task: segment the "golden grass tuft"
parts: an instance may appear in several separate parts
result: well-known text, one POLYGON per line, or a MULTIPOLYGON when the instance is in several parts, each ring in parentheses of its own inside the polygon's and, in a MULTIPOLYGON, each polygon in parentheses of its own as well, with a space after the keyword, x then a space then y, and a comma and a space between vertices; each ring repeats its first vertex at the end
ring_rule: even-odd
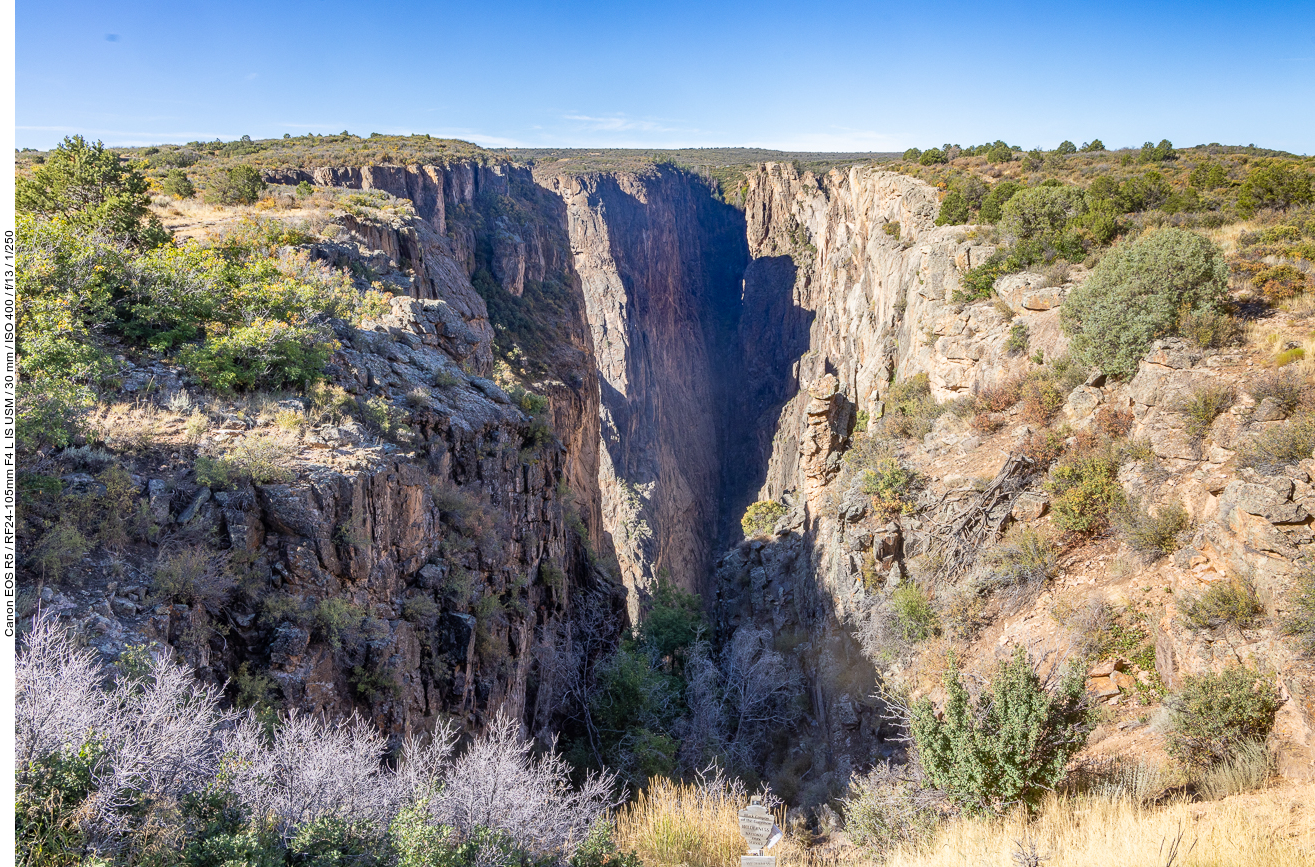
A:
MULTIPOLYGON (((687 865, 691 867, 738 867, 740 856, 747 854, 747 847, 738 827, 738 811, 747 806, 747 798, 729 788, 678 783, 667 779, 655 779, 635 800, 620 809, 615 818, 615 841, 620 850, 635 852, 646 865, 687 865)), ((776 820, 784 828, 784 808, 779 808, 776 820)), ((779 846, 768 854, 781 855, 779 846)))

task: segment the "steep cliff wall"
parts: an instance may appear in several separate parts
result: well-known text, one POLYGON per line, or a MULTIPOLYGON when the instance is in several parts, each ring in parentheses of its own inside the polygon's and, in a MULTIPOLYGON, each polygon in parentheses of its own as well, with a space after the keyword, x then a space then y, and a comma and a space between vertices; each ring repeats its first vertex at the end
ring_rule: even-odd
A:
MULTIPOLYGON (((727 366, 734 363, 740 275, 747 257, 738 212, 715 201, 698 178, 664 169, 650 174, 568 178, 545 176, 539 180, 565 201, 572 256, 588 319, 600 384, 602 444, 599 481, 604 525, 611 537, 628 588, 646 588, 663 574, 685 589, 706 594, 721 500, 723 447, 730 384, 727 366)), ((632 595, 632 614, 637 614, 638 595, 632 595)))

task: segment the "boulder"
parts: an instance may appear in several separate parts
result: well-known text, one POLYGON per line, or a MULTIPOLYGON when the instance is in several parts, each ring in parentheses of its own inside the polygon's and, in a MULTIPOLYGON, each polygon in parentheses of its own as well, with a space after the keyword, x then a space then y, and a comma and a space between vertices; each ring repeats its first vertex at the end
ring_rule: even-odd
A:
POLYGON ((1091 386, 1083 385, 1076 388, 1070 393, 1062 410, 1063 417, 1071 423, 1078 423, 1090 417, 1103 400, 1103 395, 1100 389, 1091 386))
POLYGON ((1042 517, 1048 509, 1049 499, 1043 492, 1026 492, 1018 497, 1014 504, 1011 515, 1015 521, 1024 522, 1034 521, 1042 517))

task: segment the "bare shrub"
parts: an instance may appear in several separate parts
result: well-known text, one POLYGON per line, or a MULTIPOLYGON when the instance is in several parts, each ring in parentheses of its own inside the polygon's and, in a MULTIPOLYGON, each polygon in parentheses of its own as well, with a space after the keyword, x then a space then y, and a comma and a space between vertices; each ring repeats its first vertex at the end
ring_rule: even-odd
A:
POLYGON ((977 412, 997 413, 1010 409, 1022 398, 1022 385, 1020 381, 1012 380, 1000 384, 986 387, 977 393, 974 399, 973 406, 977 412))
POLYGON ((1254 438, 1244 442, 1239 452, 1239 464, 1244 467, 1251 467, 1267 474, 1277 473, 1305 458, 1310 457, 1315 445, 1315 415, 1301 414, 1280 424, 1267 428, 1254 438))
POLYGON ((1094 416, 1094 426, 1099 433, 1111 439, 1121 439, 1129 433, 1135 420, 1132 412, 1128 410, 1122 410, 1107 406, 1099 407, 1094 416))
POLYGON ((191 670, 158 655, 138 670, 120 675, 109 691, 102 686, 107 674, 94 660, 92 652, 76 648, 70 637, 52 621, 41 619, 34 624, 16 661, 16 725, 15 753, 22 790, 25 771, 35 762, 94 744, 89 772, 96 795, 79 807, 78 820, 93 850, 107 852, 122 849, 132 841, 140 843, 183 796, 202 791, 214 777, 219 753, 219 732, 233 717, 218 708, 219 687, 198 684, 191 670))
POLYGON ((237 582, 225 568, 224 559, 201 547, 186 547, 176 552, 163 554, 155 564, 151 585, 151 597, 158 601, 180 602, 191 605, 199 604, 213 611, 217 611, 237 582))
POLYGON ((1021 388, 1021 419, 1029 425, 1040 426, 1048 424, 1064 405, 1066 396, 1053 379, 1045 376, 1037 376, 1026 381, 1021 388))
POLYGON ((93 834, 115 847, 153 822, 155 810, 171 810, 181 796, 204 792, 217 772, 221 730, 232 722, 234 714, 219 709, 220 687, 198 683, 191 669, 161 656, 153 657, 144 676, 119 676, 111 698, 115 710, 98 733, 103 751, 102 765, 93 772, 98 796, 92 801, 97 833, 93 834))
POLYGON ((94 651, 76 646, 51 618, 39 618, 27 634, 15 664, 16 696, 15 704, 16 734, 14 745, 16 766, 20 771, 36 759, 66 748, 76 748, 85 743, 92 729, 100 726, 102 719, 110 712, 99 684, 105 674, 95 659, 94 651))
POLYGON ((888 766, 881 766, 864 775, 856 774, 851 778, 849 792, 841 801, 845 831, 855 843, 870 850, 879 857, 886 855, 899 846, 917 851, 927 846, 950 811, 943 795, 938 792, 924 788, 915 780, 901 776, 888 766))
POLYGON ((1181 780, 1164 765, 1148 762, 1144 760, 1133 760, 1123 756, 1107 756, 1085 760, 1076 764, 1066 785, 1068 791, 1116 800, 1127 800, 1139 804, 1149 803, 1181 780))
POLYGON ((518 722, 501 713, 488 728, 452 766, 430 804, 435 821, 450 826, 467 839, 482 828, 502 830, 524 848, 537 853, 569 854, 583 841, 596 820, 625 799, 614 794, 614 774, 589 774, 579 789, 572 789, 569 779, 570 768, 555 752, 536 757, 532 753, 533 742, 520 738, 518 722))
POLYGON ((727 717, 731 733, 727 749, 731 755, 749 764, 752 756, 773 727, 793 723, 788 701, 797 687, 797 675, 787 665, 783 655, 774 651, 771 630, 740 627, 723 650, 722 666, 727 717))
POLYGON ((1210 629, 1229 622, 1241 628, 1251 627, 1263 615, 1264 610, 1251 583, 1243 578, 1236 577, 1229 580, 1214 583, 1203 593, 1187 601, 1184 607, 1184 614, 1189 624, 1198 629, 1210 629))
POLYGON ((238 473, 248 477, 256 484, 280 484, 292 481, 296 476, 290 465, 295 451, 291 446, 270 437, 254 437, 248 436, 228 451, 223 460, 238 473))
POLYGON ((1192 311, 1188 310, 1180 316, 1178 328, 1180 334, 1202 348, 1217 348, 1236 344, 1242 342, 1244 335, 1244 329, 1237 318, 1225 312, 1211 311, 1192 311))
POLYGON ((1005 608, 1015 610, 1035 597, 1047 581, 1056 574, 1058 548, 1050 538, 1035 528, 1016 526, 1009 531, 1004 540, 987 554, 980 585, 982 591, 995 593, 1005 608))
POLYGON ((225 741, 224 779, 226 787, 252 815, 269 817, 286 840, 307 824, 325 819, 366 824, 382 831, 403 803, 428 794, 450 753, 454 739, 448 727, 436 731, 429 747, 420 749, 414 741, 408 742, 401 768, 395 774, 387 771, 382 762, 388 744, 376 728, 357 717, 338 723, 294 713, 277 728, 272 739, 267 739, 263 725, 252 713, 240 722, 225 741))
POLYGON ((1197 388, 1182 402, 1174 408, 1186 416, 1186 429, 1189 435, 1198 440, 1202 438, 1216 418, 1233 404, 1235 397, 1232 388, 1224 384, 1208 383, 1197 388))
POLYGON ((1249 386, 1249 390, 1257 402, 1270 398, 1286 413, 1290 413, 1300 406, 1307 405, 1311 399, 1311 386, 1308 380, 1295 369, 1284 369, 1264 374, 1256 378, 1249 386))

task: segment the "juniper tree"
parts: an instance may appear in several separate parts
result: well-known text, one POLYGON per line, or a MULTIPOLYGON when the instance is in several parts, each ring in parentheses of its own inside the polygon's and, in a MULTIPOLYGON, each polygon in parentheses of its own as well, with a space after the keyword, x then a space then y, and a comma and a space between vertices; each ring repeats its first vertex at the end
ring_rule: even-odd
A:
POLYGON ((1084 744, 1090 728, 1081 672, 1071 668, 1053 689, 1046 689, 1023 648, 1017 647, 1011 659, 1000 666, 988 690, 974 700, 963 685, 958 668, 953 660, 945 678, 948 694, 942 718, 938 718, 931 700, 925 697, 912 707, 911 729, 921 763, 931 782, 961 803, 996 808, 1018 803, 1032 805, 1064 779, 1068 761, 1084 744))

